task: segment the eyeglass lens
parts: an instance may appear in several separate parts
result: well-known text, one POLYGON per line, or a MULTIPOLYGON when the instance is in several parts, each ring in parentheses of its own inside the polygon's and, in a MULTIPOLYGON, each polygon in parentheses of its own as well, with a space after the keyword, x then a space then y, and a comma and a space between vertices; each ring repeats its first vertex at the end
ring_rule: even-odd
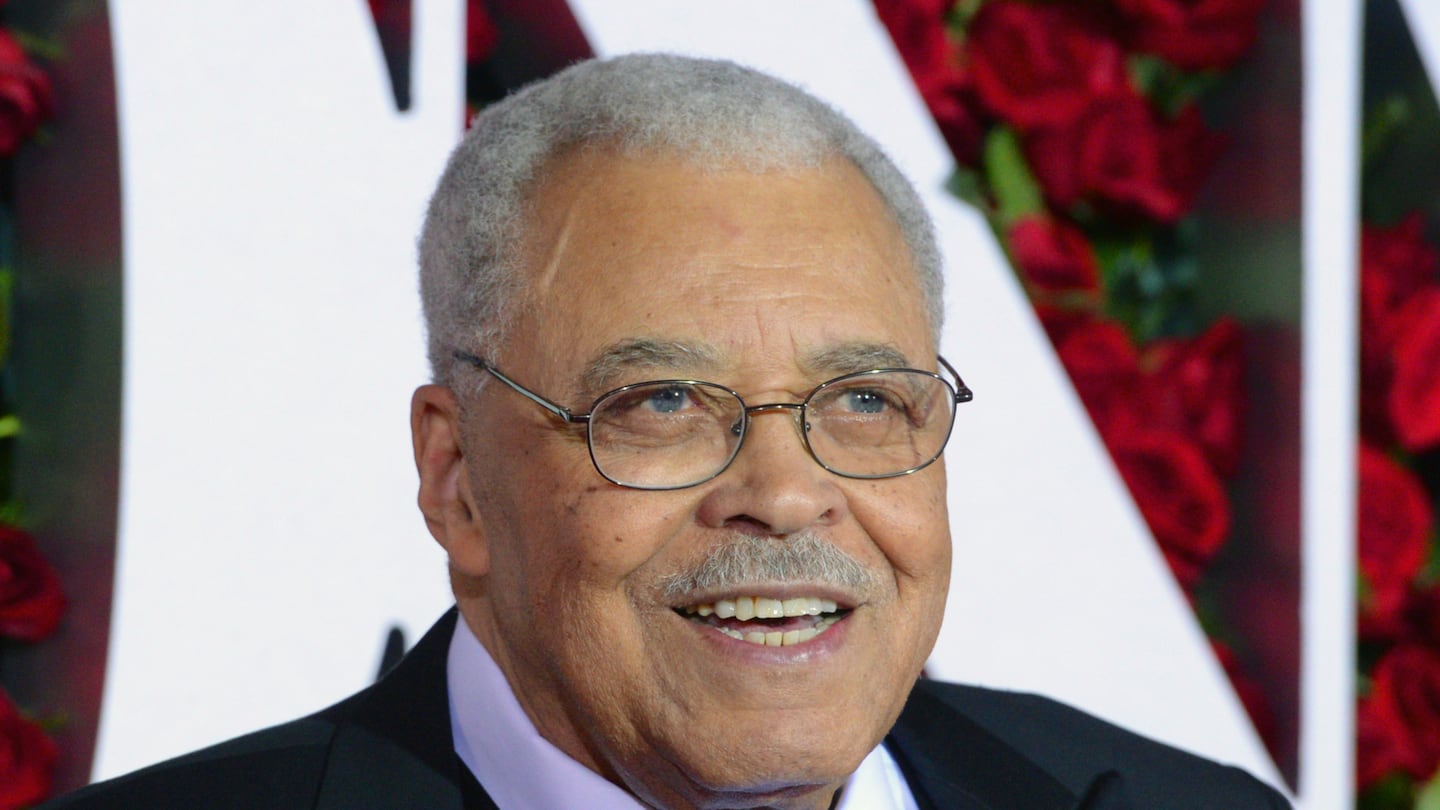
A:
MULTIPOLYGON (((647 488, 677 488, 703 482, 725 469, 738 451, 747 418, 744 403, 731 391, 710 383, 668 381, 633 385, 611 393, 592 407, 589 428, 591 451, 596 466, 605 476, 622 485, 647 488)), ((804 441, 814 459, 837 474, 855 477, 884 477, 905 473, 932 462, 942 450, 954 419, 955 393, 945 381, 919 371, 891 370, 843 377, 820 386, 804 403, 804 441)))

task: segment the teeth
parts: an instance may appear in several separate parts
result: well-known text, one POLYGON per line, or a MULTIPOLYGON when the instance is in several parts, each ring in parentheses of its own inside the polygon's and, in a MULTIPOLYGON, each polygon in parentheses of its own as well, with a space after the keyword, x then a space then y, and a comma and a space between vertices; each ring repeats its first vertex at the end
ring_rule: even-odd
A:
POLYGON ((783 616, 819 615, 821 611, 821 600, 801 597, 785 600, 782 606, 783 616))
POLYGON ((836 612, 838 606, 834 600, 809 597, 802 597, 780 600, 763 597, 742 597, 735 599, 720 599, 713 603, 688 606, 682 609, 688 615, 708 616, 712 614, 720 618, 736 618, 742 621, 753 619, 770 619, 786 617, 813 616, 836 612))
POLYGON ((756 618, 765 619, 781 618, 785 616, 784 606, 781 601, 762 597, 758 597, 754 599, 754 613, 756 618))
POLYGON ((714 629, 732 638, 760 646, 792 646, 808 642, 829 629, 839 618, 827 617, 819 620, 814 627, 783 632, 773 631, 768 632, 752 631, 744 633, 728 627, 714 627, 714 629))
POLYGON ((686 615, 703 617, 714 616, 721 619, 733 618, 742 621, 808 616, 819 617, 813 627, 791 631, 755 630, 743 631, 721 626, 712 627, 728 636, 760 646, 791 646, 808 642, 831 627, 840 617, 835 615, 839 605, 832 599, 809 597, 799 597, 782 600, 765 597, 738 597, 734 599, 721 599, 711 603, 687 606, 681 609, 686 615))

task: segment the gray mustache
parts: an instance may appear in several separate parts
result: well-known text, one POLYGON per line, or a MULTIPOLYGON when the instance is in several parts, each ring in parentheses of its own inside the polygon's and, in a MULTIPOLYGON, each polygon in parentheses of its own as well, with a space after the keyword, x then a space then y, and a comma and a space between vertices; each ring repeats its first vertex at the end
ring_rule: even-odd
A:
POLYGON ((736 534, 733 539, 712 547, 692 570, 664 576, 658 583, 666 600, 674 600, 701 591, 725 590, 748 584, 765 583, 783 584, 791 582, 828 584, 855 593, 870 593, 878 588, 878 577, 863 565, 814 533, 803 532, 783 538, 736 534))

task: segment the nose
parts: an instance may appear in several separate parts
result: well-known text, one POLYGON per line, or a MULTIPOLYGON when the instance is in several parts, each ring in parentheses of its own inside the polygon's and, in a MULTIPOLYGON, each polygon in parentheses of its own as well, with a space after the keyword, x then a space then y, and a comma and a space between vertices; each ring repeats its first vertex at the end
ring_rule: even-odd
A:
POLYGON ((839 477, 822 468, 810 455, 803 442, 799 405, 774 404, 749 407, 749 421, 740 451, 728 469, 715 479, 699 508, 699 518, 704 525, 779 536, 818 526, 834 525, 848 516, 848 505, 839 477))

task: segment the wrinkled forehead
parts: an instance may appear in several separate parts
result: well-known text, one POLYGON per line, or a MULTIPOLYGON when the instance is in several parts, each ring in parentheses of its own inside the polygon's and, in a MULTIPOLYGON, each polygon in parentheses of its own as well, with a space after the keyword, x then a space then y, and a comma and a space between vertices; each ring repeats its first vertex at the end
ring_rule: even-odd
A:
POLYGON ((643 338, 669 343, 711 347, 708 360, 764 350, 800 357, 847 344, 895 345, 895 351, 922 361, 934 352, 923 297, 910 251, 886 204, 853 163, 838 157, 807 167, 755 171, 731 164, 702 164, 674 154, 577 149, 550 162, 528 198, 518 270, 523 281, 516 336, 531 348, 559 357, 643 338))
POLYGON ((818 221, 815 208, 823 208, 828 218, 866 232, 878 242, 902 246, 904 268, 918 276, 916 262, 892 208, 857 165, 840 152, 799 151, 789 161, 777 163, 773 152, 757 163, 727 151, 695 151, 606 140, 567 146, 545 161, 525 188, 518 226, 517 252, 522 287, 543 294, 548 266, 544 255, 579 228, 606 228, 610 247, 621 247, 627 238, 653 239, 666 237, 665 228, 724 230, 728 224, 724 209, 747 205, 772 207, 777 227, 792 226, 797 244, 816 234, 800 229, 805 218, 818 221), (824 190, 807 180, 825 176, 837 181, 824 190), (665 221, 658 229, 645 229, 646 220, 665 221), (824 193, 843 187, 841 198, 824 193))

